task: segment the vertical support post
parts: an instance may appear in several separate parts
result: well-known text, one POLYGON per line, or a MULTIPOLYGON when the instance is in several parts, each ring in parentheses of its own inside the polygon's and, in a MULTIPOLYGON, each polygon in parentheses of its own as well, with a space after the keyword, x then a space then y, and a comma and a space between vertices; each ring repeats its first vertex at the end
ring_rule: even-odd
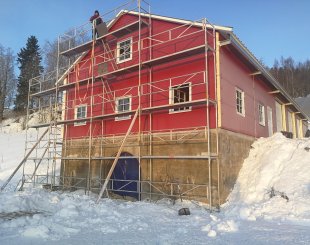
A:
POLYGON ((209 70, 208 61, 208 49, 209 51, 208 42, 208 37, 207 22, 206 17, 203 21, 203 25, 205 36, 204 34, 205 42, 205 72, 206 94, 206 112, 207 134, 207 138, 208 144, 207 142, 208 160, 208 176, 209 196, 209 203, 210 213, 212 209, 212 179, 211 170, 212 168, 211 163, 212 165, 211 156, 211 144, 210 139, 211 141, 210 132, 210 104, 209 97, 210 99, 209 88, 209 73, 208 68, 209 70))
POLYGON ((91 86, 90 105, 90 112, 89 131, 89 137, 88 156, 88 171, 86 183, 86 190, 88 194, 91 188, 91 165, 92 159, 91 161, 92 155, 92 150, 93 124, 93 112, 94 96, 93 98, 94 90, 94 82, 95 76, 94 78, 95 60, 95 55, 94 57, 96 39, 95 34, 95 21, 93 21, 93 39, 92 43, 91 62, 91 86))
POLYGON ((139 171, 138 192, 139 200, 141 200, 140 184, 141 176, 141 91, 142 93, 141 88, 141 0, 137 0, 138 2, 139 22, 138 41, 138 60, 139 64, 138 77, 138 101, 139 99, 138 108, 139 125, 138 134, 139 154, 138 153, 139 165, 139 171))
MULTIPOLYGON (((28 135, 29 125, 28 125, 30 113, 29 110, 30 112, 30 95, 32 79, 29 82, 28 92, 27 105, 27 111, 25 123, 26 129, 26 136, 24 152, 24 157, 26 156, 27 152, 28 139, 28 135)), ((25 167, 26 161, 23 162, 22 177, 22 181, 24 181, 25 177, 25 167)))
POLYGON ((221 199, 220 198, 220 172, 219 151, 219 135, 218 131, 221 126, 221 96, 220 75, 220 46, 219 33, 217 32, 214 34, 215 38, 215 45, 214 43, 215 51, 215 60, 216 66, 215 64, 216 74, 215 78, 216 100, 216 133, 217 149, 216 156, 217 168, 217 172, 218 184, 217 182, 218 188, 218 203, 220 204, 221 199))

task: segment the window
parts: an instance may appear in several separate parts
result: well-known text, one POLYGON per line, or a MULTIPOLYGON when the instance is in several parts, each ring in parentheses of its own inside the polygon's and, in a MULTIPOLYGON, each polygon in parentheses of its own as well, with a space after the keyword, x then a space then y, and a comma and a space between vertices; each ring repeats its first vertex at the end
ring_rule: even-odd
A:
MULTIPOLYGON (((177 104, 191 101, 191 88, 190 83, 186 83, 186 84, 179 85, 171 87, 170 88, 170 104, 177 104)), ((170 108, 170 112, 178 112, 187 111, 191 110, 191 107, 187 106, 188 107, 182 107, 171 109, 170 108)))
POLYGON ((237 88, 236 89, 236 109, 237 113, 243 116, 245 116, 244 99, 244 92, 241 90, 237 88))
MULTIPOLYGON (((87 116, 87 106, 85 105, 80 105, 75 108, 75 119, 79 119, 86 118, 87 116)), ((80 122, 75 122, 74 124, 75 126, 84 125, 86 124, 86 121, 78 121, 80 122)))
POLYGON ((263 126, 265 126, 265 109, 264 105, 260 104, 258 104, 258 114, 259 124, 263 126))
POLYGON ((278 102, 277 101, 275 102, 276 108, 276 116, 277 128, 277 132, 279 132, 283 130, 284 130, 283 125, 283 109, 282 111, 283 106, 278 102))
POLYGON ((273 114, 272 109, 271 107, 267 106, 267 114, 268 130, 268 135, 271 136, 273 135, 273 114))
MULTIPOLYGON (((116 101, 116 113, 120 113, 124 112, 131 111, 131 97, 125 97, 121 98, 117 98, 116 101)), ((120 120, 124 120, 132 118, 131 117, 131 115, 126 115, 124 116, 119 116, 115 118, 116 121, 120 120)))
POLYGON ((130 38, 128 39, 117 43, 117 63, 121 63, 132 59, 132 38, 130 38))

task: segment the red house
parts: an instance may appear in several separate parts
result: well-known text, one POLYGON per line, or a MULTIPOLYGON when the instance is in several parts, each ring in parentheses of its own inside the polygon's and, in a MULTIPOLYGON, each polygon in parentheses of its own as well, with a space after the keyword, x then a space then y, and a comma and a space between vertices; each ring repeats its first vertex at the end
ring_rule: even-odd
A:
POLYGON ((60 92, 62 96, 62 118, 56 122, 63 127, 63 141, 61 162, 60 185, 71 188, 83 188, 95 192, 100 190, 106 179, 109 195, 126 196, 141 200, 146 198, 155 199, 167 196, 177 198, 186 198, 199 200, 215 205, 223 203, 233 186, 243 161, 249 151, 251 143, 258 137, 267 137, 282 130, 287 136, 302 137, 306 128, 304 122, 307 118, 295 102, 236 36, 230 27, 212 25, 205 20, 197 21, 190 21, 133 11, 122 11, 106 26, 94 26, 98 31, 98 36, 86 42, 73 42, 71 38, 60 40, 60 54, 64 57, 78 57, 66 72, 57 80, 56 87, 38 90, 30 97, 42 99, 48 93, 60 92))

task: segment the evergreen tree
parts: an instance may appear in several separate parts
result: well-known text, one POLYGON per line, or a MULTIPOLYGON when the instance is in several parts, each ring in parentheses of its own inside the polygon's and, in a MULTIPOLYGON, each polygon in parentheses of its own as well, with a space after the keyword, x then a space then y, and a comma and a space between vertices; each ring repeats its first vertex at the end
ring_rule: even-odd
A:
POLYGON ((18 58, 17 60, 19 65, 20 73, 18 78, 17 93, 15 104, 15 110, 23 111, 27 108, 28 98, 29 83, 30 79, 40 75, 43 71, 43 66, 42 68, 41 63, 42 58, 41 56, 37 38, 34 36, 30 36, 27 41, 25 49, 23 47, 18 54, 18 58))

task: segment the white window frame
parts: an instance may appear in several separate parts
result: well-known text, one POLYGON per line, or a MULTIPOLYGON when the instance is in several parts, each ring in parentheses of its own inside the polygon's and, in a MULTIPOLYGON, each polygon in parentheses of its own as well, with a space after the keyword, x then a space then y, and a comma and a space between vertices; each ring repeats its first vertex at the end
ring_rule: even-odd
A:
MULTIPOLYGON (((192 87, 191 82, 187 82, 187 83, 175 85, 174 86, 170 86, 169 93, 169 104, 172 105, 178 104, 183 102, 175 103, 174 100, 174 91, 178 88, 185 85, 188 85, 189 89, 189 100, 184 102, 188 102, 192 101, 192 87)), ((184 107, 168 109, 170 114, 177 113, 187 112, 192 110, 192 107, 190 106, 184 106, 184 107)))
MULTIPOLYGON (((122 96, 124 97, 120 97, 116 98, 115 103, 115 111, 116 113, 120 113, 130 111, 132 110, 132 97, 130 96, 122 96), (129 106, 128 110, 123 111, 119 111, 119 102, 125 99, 129 99, 129 106)), ((117 116, 115 119, 115 121, 127 120, 131 118, 131 115, 125 115, 123 116, 117 116)))
MULTIPOLYGON (((81 104, 75 107, 74 116, 75 119, 87 118, 87 104, 81 104), (80 108, 85 108, 85 110, 84 117, 78 117, 78 109, 80 108)), ((74 122, 74 126, 79 126, 86 125, 86 121, 81 121, 77 122, 74 122)))
POLYGON ((116 55, 117 59, 116 59, 118 64, 131 60, 132 60, 132 48, 133 44, 132 40, 133 40, 131 36, 130 38, 128 38, 124 40, 117 42, 116 55), (120 53, 121 49, 120 47, 122 43, 126 42, 126 41, 130 40, 130 53, 129 51, 130 56, 127 58, 121 59, 121 58, 123 54, 120 53))
POLYGON ((265 114, 265 106, 261 103, 259 103, 258 106, 258 119, 259 123, 261 126, 265 126, 266 125, 265 114))
POLYGON ((236 106, 236 112, 237 114, 242 116, 245 117, 245 102, 244 97, 245 99, 244 92, 244 91, 238 88, 235 88, 235 92, 236 106), (242 95, 241 96, 241 98, 239 98, 239 102, 241 100, 241 106, 240 103, 238 103, 238 94, 242 95))

